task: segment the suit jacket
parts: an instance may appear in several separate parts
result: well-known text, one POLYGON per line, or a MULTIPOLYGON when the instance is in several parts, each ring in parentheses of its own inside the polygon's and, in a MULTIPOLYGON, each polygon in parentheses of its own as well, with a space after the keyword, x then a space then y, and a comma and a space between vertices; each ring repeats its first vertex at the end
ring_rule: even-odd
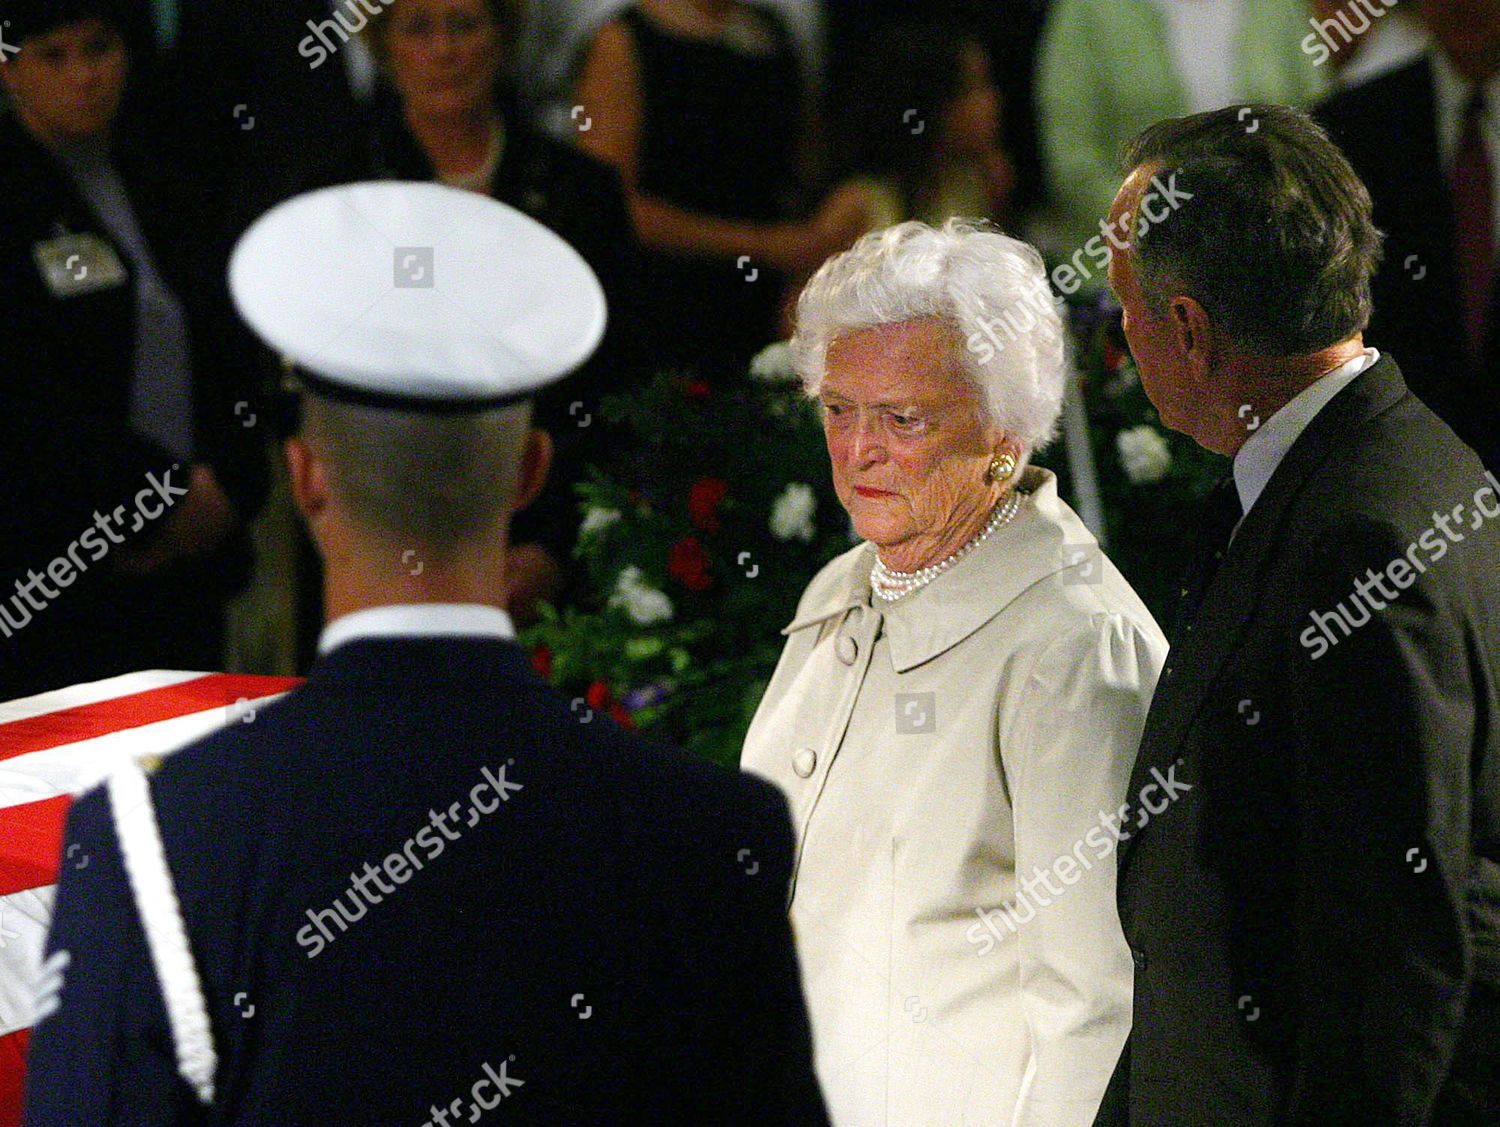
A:
POLYGON ((1091 1121, 1129 1027, 1131 966, 1114 908, 1114 841, 1104 821, 1121 802, 1166 642, 1151 615, 1058 493, 1052 473, 1031 467, 1022 483, 1033 495, 1019 516, 927 586, 890 605, 871 598, 872 545, 864 543, 828 564, 810 584, 786 633, 786 648, 747 736, 741 765, 774 780, 789 796, 799 838, 792 909, 812 1017, 819 1074, 835 1121, 863 1127, 955 1127, 962 1124, 1074 1127, 1091 1121))
MULTIPOLYGON (((42 572, 94 523, 94 512, 133 511, 136 492, 172 471, 173 457, 129 426, 136 332, 134 266, 56 158, 8 115, 0 115, 0 197, 9 202, 0 237, 0 373, 0 476, 6 486, 0 505, 0 592, 12 597, 12 580, 32 569, 42 572), (126 270, 121 284, 89 293, 56 297, 48 288, 33 253, 64 231, 108 242, 126 270)), ((187 314, 193 373, 195 458, 209 464, 244 522, 254 515, 269 488, 264 433, 254 395, 255 375, 248 340, 238 331, 214 275, 219 267, 203 255, 189 190, 161 173, 156 153, 138 128, 120 127, 111 154, 153 259, 187 314)), ((179 613, 190 602, 206 615, 248 575, 249 542, 238 536, 204 561, 175 568, 147 581, 129 580, 110 570, 108 558, 99 561, 13 638, 0 639, 0 694, 8 697, 166 662, 168 667, 193 668, 192 636, 211 632, 207 623, 179 613), (150 649, 164 637, 180 637, 183 648, 150 649), (122 648, 143 664, 116 661, 122 648), (105 639, 118 625, 120 638, 105 639)), ((174 472, 175 487, 186 486, 188 466, 174 472)))
POLYGON ((1365 336, 1368 343, 1396 356, 1412 389, 1494 468, 1500 465, 1500 285, 1495 286, 1483 358, 1477 371, 1466 360, 1458 270, 1454 251, 1455 221, 1438 143, 1433 75, 1430 61, 1423 59, 1332 97, 1315 110, 1370 191, 1376 225, 1387 234, 1384 259, 1373 283, 1374 314, 1365 336))
POLYGON ((1100 1124, 1397 1124, 1495 1122, 1500 1072, 1500 499, 1477 459, 1407 388, 1394 361, 1385 356, 1335 397, 1296 441, 1236 533, 1190 627, 1175 641, 1152 704, 1131 784, 1118 887, 1120 918, 1135 961, 1134 1025, 1100 1113, 1100 1124), (1386 572, 1384 599, 1366 571, 1386 572))
POLYGON ((533 673, 524 650, 502 638, 360 638, 320 659, 306 684, 264 711, 165 760, 151 788, 219 1052, 215 1106, 203 1116, 176 1072, 162 1004, 102 791, 86 794, 71 810, 65 840, 88 864, 64 867, 50 947, 72 953, 57 1012, 33 1030, 25 1119, 32 1127, 112 1123, 421 1123, 474 1099, 495 1099, 493 1072, 512 1084, 503 1115, 523 1123, 826 1123, 810 1064, 810 1038, 784 904, 793 843, 784 804, 771 786, 650 745, 601 718, 581 716, 533 673))

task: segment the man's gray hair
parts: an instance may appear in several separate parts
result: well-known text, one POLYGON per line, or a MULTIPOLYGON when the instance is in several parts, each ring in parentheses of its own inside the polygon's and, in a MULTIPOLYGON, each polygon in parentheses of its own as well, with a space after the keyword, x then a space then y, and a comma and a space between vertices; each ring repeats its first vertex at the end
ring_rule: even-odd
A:
POLYGON ((1372 316, 1372 279, 1381 261, 1383 236, 1374 224, 1372 198, 1348 161, 1316 121, 1303 111, 1280 105, 1247 104, 1156 122, 1132 139, 1123 151, 1125 168, 1170 169, 1191 201, 1160 223, 1149 223, 1132 239, 1133 265, 1148 308, 1158 318, 1165 315, 1172 296, 1192 296, 1240 346, 1269 357, 1315 354, 1364 330, 1372 316))
POLYGON ((850 248, 825 262, 800 294, 792 348, 794 364, 809 395, 816 395, 823 379, 828 346, 839 337, 878 326, 935 317, 953 326, 956 368, 978 388, 990 420, 1029 453, 1055 436, 1069 365, 1066 331, 1040 255, 1030 245, 1002 234, 981 220, 949 219, 941 229, 913 220, 865 235, 850 248))
POLYGON ((519 486, 522 459, 531 418, 531 404, 524 402, 476 414, 430 415, 340 403, 309 394, 304 400, 302 436, 313 451, 328 462, 332 487, 343 501, 349 517, 361 527, 380 536, 419 543, 439 553, 489 529, 511 509, 519 486))

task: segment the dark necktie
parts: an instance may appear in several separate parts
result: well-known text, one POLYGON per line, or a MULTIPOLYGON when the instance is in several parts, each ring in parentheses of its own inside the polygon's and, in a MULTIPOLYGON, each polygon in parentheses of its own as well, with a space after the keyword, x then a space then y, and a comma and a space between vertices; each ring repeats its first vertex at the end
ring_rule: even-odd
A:
POLYGON ((1493 217, 1493 173, 1481 129, 1485 106, 1483 88, 1475 90, 1467 105, 1458 153, 1451 173, 1451 186, 1456 226, 1456 249, 1467 349, 1471 364, 1477 369, 1482 354, 1494 272, 1493 217))
POLYGON ((1179 602, 1170 637, 1174 646, 1191 628, 1230 542, 1233 532, 1243 513, 1239 496, 1233 476, 1229 475, 1216 484, 1210 493, 1202 516, 1193 554, 1179 587, 1179 602))

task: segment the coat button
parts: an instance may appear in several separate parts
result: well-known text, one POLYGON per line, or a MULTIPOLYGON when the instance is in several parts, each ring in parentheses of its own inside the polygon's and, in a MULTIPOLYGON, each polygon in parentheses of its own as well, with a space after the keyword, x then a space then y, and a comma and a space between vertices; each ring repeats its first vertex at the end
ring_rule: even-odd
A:
POLYGON ((858 655, 858 643, 856 639, 847 635, 841 635, 838 640, 836 646, 836 652, 840 661, 847 665, 854 665, 858 655))
POLYGON ((1136 970, 1144 972, 1147 966, 1147 958, 1145 952, 1132 946, 1131 953, 1136 970))
POLYGON ((797 752, 793 758, 793 769, 798 776, 804 779, 810 777, 815 768, 817 760, 816 752, 809 748, 803 748, 797 752))

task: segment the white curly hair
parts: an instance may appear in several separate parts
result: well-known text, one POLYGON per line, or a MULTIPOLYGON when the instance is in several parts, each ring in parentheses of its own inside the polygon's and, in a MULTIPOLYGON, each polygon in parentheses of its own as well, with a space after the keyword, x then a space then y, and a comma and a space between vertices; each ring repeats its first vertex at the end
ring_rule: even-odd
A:
POLYGON ((824 263, 800 294, 791 346, 794 366, 809 396, 816 396, 822 383, 828 347, 836 339, 864 329, 934 316, 954 326, 958 369, 978 387, 990 420, 1028 453, 1047 444, 1056 434, 1069 365, 1067 335, 1040 256, 1028 243, 1006 236, 982 220, 953 218, 938 229, 919 221, 909 221, 870 233, 824 263))

